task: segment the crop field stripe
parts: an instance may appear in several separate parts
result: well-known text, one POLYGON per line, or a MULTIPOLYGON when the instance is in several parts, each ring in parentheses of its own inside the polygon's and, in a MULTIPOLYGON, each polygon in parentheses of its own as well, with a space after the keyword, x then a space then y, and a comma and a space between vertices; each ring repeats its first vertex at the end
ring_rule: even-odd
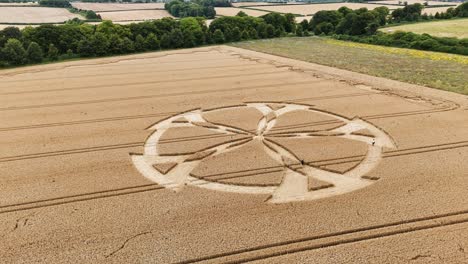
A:
MULTIPOLYGON (((0 158, 0 163, 22 160, 28 160, 32 159, 74 154, 78 154, 91 152, 113 150, 118 149, 122 149, 143 146, 144 142, 134 142, 132 143, 126 143, 111 145, 99 146, 82 148, 47 152, 27 154, 23 155, 13 156, 9 156, 0 158)), ((447 143, 443 144, 426 146, 420 147, 413 149, 405 150, 407 149, 401 149, 393 152, 389 154, 384 153, 384 158, 390 157, 410 155, 414 154, 430 152, 451 149, 461 148, 468 147, 468 141, 463 141, 461 142, 447 143)), ((355 157, 340 157, 342 158, 337 158, 337 160, 341 160, 355 157)), ((309 163, 322 162, 320 161, 311 161, 309 163)), ((325 161, 334 161, 332 159, 325 161)), ((356 158, 362 156, 355 156, 356 158)))
POLYGON ((129 9, 113 10, 107 10, 95 11, 96 13, 100 13, 117 12, 124 12, 139 11, 156 10, 166 10, 163 8, 147 8, 145 9, 129 9))
MULTIPOLYGON (((53 151, 49 152, 35 153, 22 155, 12 156, 0 158, 0 163, 21 160, 40 158, 63 155, 85 153, 90 152, 128 148, 134 147, 143 146, 144 142, 133 142, 129 143, 124 143, 112 145, 98 146, 84 148, 64 150, 53 151)), ((389 157, 405 155, 435 151, 440 150, 444 150, 454 148, 459 148, 468 146, 468 141, 460 141, 458 142, 446 143, 442 144, 425 146, 412 148, 408 149, 402 149, 393 151, 385 152, 383 157, 389 157), (401 152, 408 152, 406 154, 401 152)), ((224 134, 220 135, 216 134, 211 136, 206 135, 198 136, 198 138, 195 137, 188 139, 189 140, 223 137, 226 136, 230 136, 230 134, 224 134)), ((171 143, 188 141, 184 136, 181 138, 172 139, 165 143, 171 143)), ((320 161, 314 161, 317 162, 332 161, 330 160, 322 160, 320 161)), ((341 160, 348 158, 355 158, 353 157, 342 157, 341 160)))
POLYGON ((125 149, 135 147, 143 146, 144 142, 138 142, 134 143, 127 143, 112 145, 99 146, 82 148, 65 150, 53 151, 49 152, 37 153, 22 155, 0 158, 0 163, 7 162, 23 160, 27 160, 41 158, 49 157, 66 155, 73 154, 77 154, 101 151, 120 149, 125 149))
POLYGON ((163 117, 169 115, 174 115, 180 112, 167 112, 165 113, 160 113, 143 115, 125 116, 109 118, 93 119, 77 121, 64 122, 52 123, 39 124, 35 125, 23 126, 10 127, 0 128, 0 132, 3 131, 12 131, 17 130, 34 129, 52 127, 64 126, 84 124, 88 124, 105 122, 109 122, 125 120, 140 119, 144 118, 163 117))
MULTIPOLYGON (((149 73, 146 75, 151 76, 155 74, 153 72, 141 71, 137 71, 129 73, 128 72, 117 74, 97 74, 77 76, 70 77, 66 77, 62 78, 67 80, 74 79, 79 79, 89 77, 101 77, 122 76, 136 74, 149 73)), ((87 87, 78 88, 66 88, 54 89, 34 90, 11 92, 0 93, 0 95, 8 95, 29 94, 42 93, 59 91, 74 90, 86 89, 87 87)), ((216 69, 237 68, 242 68, 238 71, 245 71, 246 67, 251 65, 237 65, 235 66, 217 66, 205 67, 201 68, 202 70, 211 69, 216 69)), ((158 73, 182 72, 183 71, 193 69, 193 67, 189 68, 183 68, 176 70, 158 71, 158 73)), ((42 80, 54 80, 58 78, 48 78, 42 80)), ((16 81, 2 81, 2 83, 13 82, 19 82, 15 80, 16 81)), ((34 82, 39 80, 33 79, 35 80, 27 80, 27 82, 34 82)), ((174 80, 177 81, 177 79, 174 80)), ((91 89, 93 88, 88 88, 91 89)))
MULTIPOLYGON (((166 54, 159 54, 154 56, 138 57, 128 57, 128 55, 124 56, 124 58, 119 58, 118 55, 116 60, 111 60, 103 62, 92 62, 92 60, 88 63, 83 63, 75 65, 64 65, 56 64, 57 66, 39 70, 35 69, 30 69, 20 70, 16 72, 0 74, 0 77, 8 77, 15 76, 23 74, 40 73, 66 69, 71 68, 85 68, 90 66, 97 67, 128 67, 133 65, 116 65, 116 63, 124 62, 129 61, 137 61, 141 60, 146 61, 154 59, 158 59, 176 55, 189 55, 201 53, 207 53, 217 51, 220 55, 224 55, 215 48, 211 48, 206 50, 194 50, 187 52, 177 52, 166 54)), ((183 62, 199 62, 201 59, 196 59, 194 60, 173 60, 166 62, 158 62, 157 61, 158 65, 167 64, 171 64, 183 62)), ((216 58, 212 59, 204 59, 204 61, 222 61, 227 59, 225 58, 216 58)), ((156 62, 137 62, 139 63, 134 65, 146 65, 153 64, 156 62)))
MULTIPOLYGON (((106 122, 135 119, 156 117, 168 115, 173 115, 179 112, 164 112, 162 113, 149 114, 143 115, 125 116, 115 117, 96 119, 91 119, 79 121, 64 122, 54 123, 47 123, 34 125, 9 127, 0 128, 0 132, 5 131, 31 129, 51 127, 84 124, 106 122)), ((412 115, 441 112, 453 110, 452 108, 436 108, 433 110, 420 110, 385 114, 366 116, 362 116, 363 118, 374 119, 393 117, 412 115)), ((338 95, 334 96, 312 97, 305 99, 290 100, 290 102, 311 101, 315 101, 331 99, 338 98, 351 97, 355 97, 368 95, 373 93, 350 93, 352 94, 338 95)), ((181 95, 178 93, 176 94, 169 94, 164 96, 174 96, 181 95)), ((334 122, 339 123, 339 120, 334 122)))
MULTIPOLYGON (((90 86, 90 85, 79 87, 69 88, 51 89, 46 92, 59 91, 65 92, 70 91, 82 90, 93 89, 93 90, 100 89, 104 89, 117 87, 121 87, 135 85, 153 84, 170 83, 174 83, 184 81, 210 80, 213 80, 221 78, 225 78, 243 76, 262 76, 272 74, 277 74, 283 72, 277 70, 269 71, 241 74, 237 73, 233 74, 227 74, 208 77, 190 78, 186 78, 174 79, 163 81, 155 81, 133 82, 129 82, 117 84, 105 85, 98 85, 90 86)), ((0 108, 1 111, 6 108, 0 108)), ((318 83, 322 80, 317 80, 318 83)), ((315 82, 310 82, 313 83, 315 82)), ((132 97, 127 97, 130 98, 132 97)))
POLYGON ((113 102, 126 101, 146 99, 153 98, 163 98, 184 95, 197 95, 217 93, 223 93, 227 92, 249 90, 258 89, 262 89, 283 88, 286 86, 293 86, 298 85, 311 84, 311 81, 303 81, 301 82, 288 83, 278 84, 274 85, 272 84, 253 86, 238 87, 229 89, 210 89, 198 91, 190 92, 185 91, 181 92, 166 94, 160 94, 141 96, 105 99, 95 100, 79 101, 63 103, 47 104, 35 105, 31 105, 12 107, 0 108, 0 111, 25 110, 52 107, 57 107, 79 105, 113 102))
MULTIPOLYGON (((347 244, 376 239, 381 238, 408 233, 454 225, 464 223, 468 223, 468 217, 466 218, 453 220, 449 220, 443 223, 433 223, 423 224, 419 226, 413 227, 409 227, 398 230, 382 231, 374 234, 364 235, 352 238, 345 239, 341 239, 338 237, 336 241, 313 245, 281 250, 273 253, 261 254, 261 253, 254 256, 249 257, 241 258, 237 260, 229 261, 223 261, 223 263, 227 263, 231 264, 238 263, 244 263, 258 260, 262 260, 280 256, 288 254, 292 254, 307 251, 318 249, 325 248, 347 244)), ((373 230, 362 231, 365 232, 371 232, 375 230, 373 230)), ((187 263, 185 262, 178 262, 181 263, 187 263)))
POLYGON ((16 204, 1 206, 0 209, 0 214, 34 209, 47 207, 66 204, 77 202, 114 197, 124 195, 147 192, 149 191, 164 190, 165 188, 156 184, 148 184, 146 185, 136 186, 124 188, 108 190, 96 192, 54 198, 16 204))
POLYGON ((182 264, 195 263, 205 261, 214 261, 218 263, 244 263, 259 260, 295 253, 357 242, 385 237, 412 232, 447 226, 468 222, 468 209, 456 212, 434 215, 395 222, 353 229, 326 234, 307 237, 275 243, 228 252, 176 262, 178 264, 182 264), (298 246, 295 248, 277 250, 276 252, 260 254, 263 250, 273 250, 277 247, 293 246, 300 243, 311 243, 316 240, 332 238, 337 236, 337 240, 330 242, 320 243, 313 245, 298 246), (240 256, 235 260, 222 260, 222 258, 233 257, 243 254, 248 254, 255 253, 255 256, 247 256, 243 258, 240 256), (346 235, 358 235, 357 237, 353 237, 346 239, 340 240, 338 236, 344 236, 346 235), (460 216, 464 217, 461 219, 447 220, 443 218, 458 217, 460 216), (419 224, 425 221, 430 221, 429 223, 415 226, 411 226, 411 224, 419 224), (373 234, 360 234, 366 232, 377 232, 373 234), (396 230, 391 230, 391 228, 401 228, 396 230), (442 219, 446 221, 435 221, 442 219), (389 231, 384 229, 390 229, 389 231))
MULTIPOLYGON (((110 122, 115 121, 136 119, 145 118, 150 118, 154 117, 167 116, 178 114, 180 112, 161 112, 163 113, 158 113, 142 115, 123 116, 97 119, 91 119, 78 121, 74 121, 53 123, 48 123, 32 125, 24 126, 6 127, 0 128, 0 132, 3 131, 22 130, 27 129, 31 129, 51 127, 72 125, 87 124, 91 123, 110 122)), ((347 97, 354 97, 368 95, 360 93, 354 94, 348 94, 344 96, 341 95, 333 97, 329 96, 319 97, 315 97, 314 101, 315 100, 319 100, 336 98, 347 97)), ((308 98, 308 100, 313 100, 313 98, 308 98)))
MULTIPOLYGON (((148 184, 146 185, 136 186, 102 191, 61 197, 15 204, 0 206, 0 214, 10 212, 20 211, 39 208, 68 203, 104 198, 149 191, 164 189, 164 188, 155 184, 148 184), (24 205, 32 205, 27 207, 15 208, 24 205), (147 189, 146 187, 156 186, 156 187, 147 189), (46 203, 51 202, 50 204, 45 204, 41 205, 41 203, 46 203), (146 189, 140 190, 138 188, 144 188, 146 189), (92 196, 96 194, 101 194, 97 196, 92 196), (80 199, 71 199, 78 197, 80 199), (65 201, 58 201, 60 200, 67 200, 65 201)), ((431 148, 427 150, 419 150, 424 147, 414 148, 410 148, 416 151, 401 154, 393 155, 390 157, 429 152, 464 147, 468 147, 468 141, 464 141, 444 144, 426 146, 425 148, 431 148), (442 145, 442 148, 434 148, 442 145), (450 144, 455 145, 455 147, 449 146, 450 144), (463 142, 466 144, 461 145, 463 142)), ((98 151, 99 149, 88 150, 79 151, 75 150, 72 152, 59 154, 49 153, 53 155, 59 155, 81 153, 94 151, 98 151)), ((212 175, 208 175, 208 177, 214 176, 229 175, 235 174, 236 172, 227 173, 212 175)), ((259 169, 272 169, 279 168, 279 166, 272 166, 261 168, 259 169)), ((117 149, 110 146, 104 146, 103 150, 117 149)), ((250 172, 255 170, 243 170, 236 173, 245 172, 250 172)), ((399 152, 404 152, 408 150, 402 149, 399 152)), ((335 160, 341 160, 345 158, 339 158, 335 160)), ((5 162, 4 160, 0 160, 0 162, 5 162)), ((392 153, 398 152, 398 151, 393 151, 392 153)), ((333 164, 325 164, 329 166, 333 164)))
MULTIPOLYGON (((246 66, 256 66, 256 67, 260 66, 254 63, 242 62, 241 64, 235 65, 228 65, 226 66, 220 65, 216 67, 214 66, 209 66, 205 67, 201 66, 194 69, 194 67, 186 67, 176 68, 168 70, 160 70, 156 71, 159 73, 174 72, 188 70, 194 70, 198 71, 206 69, 217 68, 226 68, 246 66)), ((141 67, 139 66, 146 65, 151 65, 155 63, 153 62, 149 63, 143 63, 130 66, 136 66, 128 69, 129 65, 107 65, 108 70, 114 70, 111 68, 124 68, 127 70, 121 74, 123 75, 130 75, 136 73, 153 73, 150 71, 148 71, 148 66, 141 67), (142 68, 146 71, 141 71, 142 68)), ((69 75, 59 79, 70 79, 87 77, 110 76, 117 75, 113 73, 107 74, 94 74, 84 73, 86 74, 69 75)), ((37 81, 58 80, 58 77, 48 77, 46 78, 35 78, 27 79, 27 81, 37 81)), ((3 80, 2 83, 12 83, 17 82, 20 80, 3 80)), ((189 62, 199 62, 199 60, 192 60, 188 61, 180 61, 184 63, 189 62)), ((213 59, 208 61, 224 61, 227 59, 213 59)), ((15 75, 11 75, 3 74, 9 78, 15 77, 15 75)), ((43 73, 40 71, 38 72, 31 72, 32 73, 43 73)), ((22 74, 28 74, 29 72, 19 73, 22 74)), ((79 66, 70 66, 73 67, 81 67, 79 66)), ((61 69, 53 69, 56 70, 63 70, 61 69)), ((161 64, 165 64, 163 61, 161 64)), ((173 63, 172 61, 168 63, 173 63)))

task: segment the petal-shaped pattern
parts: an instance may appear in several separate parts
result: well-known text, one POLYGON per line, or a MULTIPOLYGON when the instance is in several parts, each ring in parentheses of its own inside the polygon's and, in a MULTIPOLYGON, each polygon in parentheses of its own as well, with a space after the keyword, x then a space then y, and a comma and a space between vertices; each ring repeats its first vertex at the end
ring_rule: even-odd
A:
MULTIPOLYGON (((303 138, 295 137, 285 138, 287 137, 279 138, 275 137, 270 139, 296 155, 297 157, 305 162, 310 164, 315 167, 319 167, 321 165, 320 161, 338 159, 348 157, 359 156, 366 155, 368 147, 366 143, 361 142, 339 137, 321 137, 303 138)), ((349 167, 355 166, 350 162, 349 167)))
POLYGON ((261 112, 256 109, 252 107, 241 107, 234 109, 222 109, 214 111, 210 111, 203 114, 203 117, 208 121, 215 124, 220 124, 228 127, 232 127, 240 129, 246 131, 254 132, 257 130, 257 126, 259 122, 263 116, 261 112))
POLYGON ((269 134, 281 133, 298 132, 308 132, 324 130, 332 129, 345 124, 344 122, 330 117, 324 114, 319 113, 306 110, 293 110, 295 111, 288 112, 281 115, 276 118, 276 122, 272 129, 269 132, 269 134))
POLYGON ((241 185, 255 185, 259 186, 272 185, 279 185, 284 173, 284 168, 281 163, 274 160, 266 153, 262 142, 258 140, 253 140, 231 151, 209 157, 204 160, 192 171, 191 175, 205 180, 223 182, 241 185))
POLYGON ((204 127, 196 126, 189 126, 187 127, 173 127, 164 132, 157 145, 160 155, 181 155, 192 154, 206 149, 212 146, 237 140, 245 137, 245 135, 221 133, 204 127))

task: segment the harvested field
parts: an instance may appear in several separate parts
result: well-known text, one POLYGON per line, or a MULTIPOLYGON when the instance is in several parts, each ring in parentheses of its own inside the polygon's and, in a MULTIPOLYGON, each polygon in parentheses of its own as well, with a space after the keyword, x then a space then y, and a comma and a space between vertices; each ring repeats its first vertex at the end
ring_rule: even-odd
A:
POLYGON ((92 10, 96 12, 111 11, 134 10, 158 9, 164 9, 164 3, 90 3, 76 2, 72 2, 72 6, 78 9, 87 10, 92 10))
POLYGON ((439 13, 448 11, 446 10, 454 6, 448 6, 446 7, 436 7, 428 8, 424 8, 421 13, 424 14, 430 15, 434 15, 438 12, 439 13))
POLYGON ((232 3, 232 6, 237 7, 247 6, 251 6, 268 5, 274 5, 277 3, 261 2, 238 2, 236 3, 232 3))
MULTIPOLYGON (((148 263, 243 263, 251 261, 266 263, 367 263, 404 262, 413 259, 427 263, 435 255, 444 263, 462 263, 466 260, 468 209, 467 191, 468 121, 466 96, 228 46, 208 47, 48 64, 0 71, 0 176, 0 238, 0 258, 3 263, 148 263), (280 126, 281 135, 271 135, 280 126)), ((313 38, 304 40, 310 46, 327 47, 313 38)))
MULTIPOLYGON (((270 6, 266 6, 254 7, 257 9, 265 11, 283 13, 290 13, 297 14, 305 16, 314 14, 319 11, 324 10, 338 10, 340 7, 345 6, 352 9, 367 8, 371 10, 380 6, 385 6, 385 5, 366 4, 356 3, 332 3, 330 4, 321 4, 299 5, 290 5, 270 6)), ((387 6, 391 10, 397 8, 394 6, 387 6)))
POLYGON ((133 10, 129 11, 124 11, 106 12, 98 13, 104 20, 119 21, 135 21, 137 22, 143 20, 160 19, 166 17, 172 17, 167 11, 163 10, 133 10))
POLYGON ((397 0, 386 0, 382 1, 378 1, 368 2, 371 3, 375 4, 392 5, 397 5, 404 6, 404 2, 406 2, 409 4, 413 4, 418 3, 422 5, 427 2, 427 3, 429 6, 438 5, 450 5, 455 6, 460 4, 461 3, 453 2, 434 1, 414 0, 409 0, 405 1, 397 0))
POLYGON ((398 26, 385 28, 381 29, 381 31, 386 32, 404 31, 409 32, 413 32, 418 34, 422 34, 424 33, 440 37, 449 37, 464 38, 468 38, 468 18, 466 19, 462 19, 446 20, 430 22, 422 23, 417 23, 398 26))
POLYGON ((38 3, 28 2, 24 3, 0 3, 0 7, 11 6, 16 6, 14 7, 18 6, 20 7, 23 6, 38 6, 38 3))
POLYGON ((269 12, 254 10, 240 8, 226 7, 217 7, 215 8, 217 16, 235 16, 241 11, 242 11, 248 15, 251 16, 258 17, 269 13, 269 12))
POLYGON ((8 27, 16 27, 20 29, 22 29, 28 26, 39 26, 37 25, 22 25, 6 24, 0 24, 0 30, 2 30, 8 27))
POLYGON ((63 8, 34 7, 0 7, 0 23, 9 23, 13 24, 16 23, 20 24, 33 23, 57 23, 66 21, 70 19, 77 18, 85 19, 77 14, 70 13, 67 9, 63 8))
POLYGON ((315 37, 306 38, 289 38, 252 41, 233 44, 235 46, 298 59, 376 76, 417 84, 464 94, 468 94, 468 84, 465 76, 468 76, 468 60, 466 56, 441 53, 362 44, 315 37))

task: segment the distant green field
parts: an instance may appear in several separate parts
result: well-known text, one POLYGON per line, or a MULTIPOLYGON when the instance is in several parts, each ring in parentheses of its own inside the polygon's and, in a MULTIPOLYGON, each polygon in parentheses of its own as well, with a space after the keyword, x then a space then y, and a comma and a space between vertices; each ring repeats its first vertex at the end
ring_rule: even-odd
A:
POLYGON ((367 74, 421 85, 468 95, 468 56, 457 55, 442 53, 379 46, 348 42, 319 37, 308 37, 302 38, 295 37, 291 38, 282 38, 241 42, 232 44, 233 46, 291 58, 315 63, 367 74))
POLYGON ((468 38, 468 18, 464 19, 444 20, 441 21, 417 23, 385 28, 380 30, 384 32, 404 31, 417 33, 419 34, 426 33, 434 36, 447 37, 468 38))

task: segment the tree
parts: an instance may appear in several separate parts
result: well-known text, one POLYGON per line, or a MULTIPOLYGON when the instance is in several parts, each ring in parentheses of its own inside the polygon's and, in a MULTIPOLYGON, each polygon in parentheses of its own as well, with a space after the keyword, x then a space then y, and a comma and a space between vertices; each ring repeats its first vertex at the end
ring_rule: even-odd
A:
POLYGON ((309 27, 309 24, 307 20, 305 19, 303 20, 299 23, 302 28, 303 31, 307 31, 309 27))
POLYGON ((238 27, 234 27, 231 33, 231 40, 234 41, 240 41, 241 39, 241 33, 239 28, 238 27))
POLYGON ((138 51, 144 51, 146 47, 145 39, 141 36, 143 35, 137 35, 135 39, 134 46, 135 46, 135 50, 138 51))
POLYGON ((322 22, 315 27, 314 34, 317 35, 323 34, 327 35, 333 32, 334 30, 334 25, 329 22, 322 22))
POLYGON ((94 51, 94 55, 101 56, 108 54, 109 54, 109 49, 110 43, 108 38, 106 34, 99 32, 98 32, 91 36, 90 39, 91 45, 94 51))
POLYGON ((183 31, 183 35, 184 47, 186 48, 190 48, 195 46, 196 44, 196 40, 194 35, 192 31, 188 29, 187 29, 183 31))
POLYGON ((27 57, 28 61, 34 63, 38 63, 42 61, 43 59, 43 53, 41 47, 35 42, 31 42, 28 47, 27 50, 27 57))
POLYGON ((296 29, 296 36, 301 37, 303 37, 304 36, 302 28, 302 26, 303 25, 299 24, 296 29))
POLYGON ((275 37, 275 27, 273 25, 269 24, 266 27, 267 38, 271 38, 275 37))
POLYGON ((258 37, 261 38, 268 38, 267 26, 268 25, 264 23, 260 23, 257 27, 256 29, 258 34, 258 37))
POLYGON ((2 50, 2 55, 10 65, 20 65, 26 63, 26 52, 22 44, 19 40, 10 37, 2 50))
POLYGON ((468 17, 468 2, 466 2, 462 4, 455 8, 455 15, 459 17, 468 17))
POLYGON ((242 31, 241 35, 241 39, 243 40, 247 40, 251 38, 248 31, 247 30, 243 30, 245 31, 242 31))
POLYGON ((160 48, 160 42, 154 33, 150 33, 147 37, 145 41, 145 46, 147 50, 159 50, 160 48))
POLYGON ((245 12, 241 11, 240 11, 235 15, 240 17, 244 17, 248 16, 245 12))
POLYGON ((220 29, 216 29, 213 34, 213 39, 214 43, 219 44, 224 43, 225 41, 224 35, 222 31, 220 29))
POLYGON ((48 50, 48 58, 52 60, 57 60, 58 58, 59 52, 57 48, 56 48, 54 44, 50 44, 48 50))
POLYGON ((135 51, 134 45, 133 41, 126 37, 125 36, 122 40, 120 50, 122 50, 123 53, 131 53, 135 51))
POLYGON ((257 30, 255 28, 252 28, 249 30, 249 34, 250 38, 254 39, 258 39, 259 38, 257 30))
POLYGON ((332 28, 332 32, 334 29, 340 22, 343 18, 343 16, 340 12, 336 11, 318 11, 313 17, 309 25, 310 29, 315 31, 315 27, 316 27, 320 24, 326 22, 332 25, 333 29, 332 28))
POLYGON ((184 36, 182 31, 178 28, 174 29, 173 29, 170 34, 171 46, 169 47, 174 48, 180 48, 184 46, 184 36))
POLYGON ((296 29, 296 27, 295 16, 293 14, 289 13, 288 13, 284 15, 286 22, 285 20, 284 29, 285 31, 290 33, 294 33, 296 29))
POLYGON ((163 34, 161 38, 160 44, 161 48, 165 49, 169 49, 171 46, 171 39, 169 35, 170 34, 163 34))

